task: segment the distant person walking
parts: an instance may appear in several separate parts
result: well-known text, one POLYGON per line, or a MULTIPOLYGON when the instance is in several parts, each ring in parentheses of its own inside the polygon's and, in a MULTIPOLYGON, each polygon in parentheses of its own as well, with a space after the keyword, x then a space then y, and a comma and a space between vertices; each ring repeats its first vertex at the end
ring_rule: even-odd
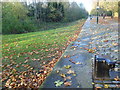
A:
POLYGON ((92 15, 90 15, 90 21, 92 19, 92 15))
POLYGON ((105 19, 106 15, 107 14, 103 13, 103 19, 105 19))

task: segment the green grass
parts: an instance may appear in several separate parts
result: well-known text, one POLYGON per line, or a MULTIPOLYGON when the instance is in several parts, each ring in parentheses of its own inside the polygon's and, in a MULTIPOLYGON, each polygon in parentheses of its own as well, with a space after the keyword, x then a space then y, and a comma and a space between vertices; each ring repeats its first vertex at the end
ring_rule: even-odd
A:
POLYGON ((35 58, 36 59, 43 57, 45 57, 39 61, 41 61, 45 59, 46 57, 47 59, 48 54, 54 54, 57 50, 61 50, 63 49, 61 48, 66 46, 66 43, 70 37, 74 37, 73 36, 74 31, 78 30, 79 26, 77 26, 78 22, 79 24, 84 22, 84 20, 80 20, 82 21, 79 21, 72 23, 73 24, 66 27, 59 28, 46 31, 34 32, 22 34, 5 35, 2 36, 2 49, 3 49, 2 53, 3 57, 5 57, 4 61, 3 59, 3 64, 7 64, 10 63, 10 59, 11 59, 17 63, 19 64, 21 62, 22 64, 25 60, 25 57, 30 57, 30 60, 29 61, 31 61, 31 59, 35 58), (33 53, 33 55, 29 55, 28 52, 33 52, 33 50, 34 50, 40 54, 37 54, 33 53), (39 49, 44 49, 42 50, 37 50, 39 49), (51 50, 53 47, 53 51, 51 50), (48 50, 50 51, 45 51, 48 50), (55 45, 57 46, 54 46, 55 45), (57 48, 59 49, 56 49, 57 48))
MULTIPOLYGON (((75 34, 85 21, 84 19, 82 20, 78 20, 80 21, 73 22, 69 25, 65 27, 65 26, 60 28, 48 30, 36 32, 27 33, 21 34, 3 35, 2 36, 2 54, 3 58, 2 62, 4 66, 3 65, 3 70, 8 70, 11 67, 15 69, 20 72, 25 71, 26 71, 30 68, 35 68, 32 70, 36 70, 38 72, 43 64, 47 64, 48 63, 54 58, 58 58, 60 57, 60 53, 58 52, 62 52, 66 49, 65 48, 67 45, 68 40, 74 36, 75 34), (24 65, 29 65, 29 67, 24 67, 24 65), (37 59, 39 60, 34 60, 37 59), (10 66, 9 68, 9 64, 10 66), (17 67, 18 66, 20 67, 17 67)), ((5 75, 4 78, 6 78, 7 77, 5 75)), ((8 76, 7 76, 8 79, 10 77, 8 76)), ((9 71, 8 73, 10 73, 9 71)))
POLYGON ((36 28, 36 31, 41 31, 54 29, 59 28, 63 27, 62 28, 67 26, 70 25, 75 25, 77 23, 73 22, 45 22, 39 23, 40 22, 36 23, 36 24, 38 28, 36 28))

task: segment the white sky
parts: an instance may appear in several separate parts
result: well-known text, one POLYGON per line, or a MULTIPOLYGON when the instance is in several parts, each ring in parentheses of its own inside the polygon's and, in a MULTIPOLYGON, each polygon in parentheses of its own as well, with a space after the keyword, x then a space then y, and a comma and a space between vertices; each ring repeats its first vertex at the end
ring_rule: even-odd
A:
POLYGON ((92 5, 93 1, 91 0, 71 0, 77 2, 77 3, 81 3, 82 2, 87 11, 90 12, 92 9, 92 5))

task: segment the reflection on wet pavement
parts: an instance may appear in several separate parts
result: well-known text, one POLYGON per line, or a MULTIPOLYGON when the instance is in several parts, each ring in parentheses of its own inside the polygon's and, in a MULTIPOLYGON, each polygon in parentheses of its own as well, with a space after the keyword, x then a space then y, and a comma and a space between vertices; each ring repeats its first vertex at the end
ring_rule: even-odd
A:
MULTIPOLYGON (((61 73, 66 75, 66 77, 69 76, 71 77, 71 80, 70 80, 72 84, 67 88, 92 88, 92 61, 95 54, 107 55, 111 57, 113 61, 114 60, 118 60, 118 29, 117 31, 118 26, 117 22, 112 23, 104 25, 105 24, 97 24, 92 22, 92 24, 89 19, 88 19, 84 25, 79 36, 77 40, 71 43, 67 48, 65 52, 62 56, 59 61, 56 65, 51 73, 47 78, 43 84, 42 87, 47 88, 57 88, 59 87, 55 87, 54 81, 55 82, 56 80, 60 80, 64 82, 64 78, 60 76, 61 73), (73 76, 73 74, 69 74, 67 73, 69 69, 64 68, 65 65, 69 65, 71 66, 70 70, 72 70, 75 72, 73 76), (59 74, 55 72, 58 71, 59 71, 59 74)), ((64 88, 66 86, 62 85, 59 88, 64 88)))

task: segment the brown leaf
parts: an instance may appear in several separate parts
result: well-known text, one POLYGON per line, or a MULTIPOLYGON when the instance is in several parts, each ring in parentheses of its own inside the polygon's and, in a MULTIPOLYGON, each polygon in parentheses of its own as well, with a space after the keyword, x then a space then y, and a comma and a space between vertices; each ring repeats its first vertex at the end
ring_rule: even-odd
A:
POLYGON ((104 42, 108 42, 108 40, 104 40, 104 42))
POLYGON ((69 77, 65 77, 64 80, 65 82, 67 79, 71 80, 71 76, 67 76, 69 77))
POLYGON ((25 59, 31 59, 29 57, 25 57, 25 59))
POLYGON ((23 63, 27 63, 29 61, 27 60, 23 63))
POLYGON ((28 55, 33 55, 33 52, 28 52, 28 55))
POLYGON ((88 48, 84 48, 86 50, 90 50, 88 48))
POLYGON ((74 64, 76 64, 74 61, 70 60, 68 60, 74 64))
POLYGON ((118 46, 118 43, 113 43, 112 42, 113 46, 118 46))
POLYGON ((46 49, 45 51, 48 52, 50 50, 46 49))
POLYGON ((96 51, 92 49, 88 49, 89 54, 90 53, 94 53, 96 51))
POLYGON ((64 82, 64 85, 67 86, 71 86, 71 82, 64 82))
POLYGON ((94 47, 92 49, 96 50, 98 48, 94 47))
POLYGON ((64 55, 64 58, 69 58, 71 56, 69 55, 64 55))
POLYGON ((89 44, 93 44, 93 42, 89 42, 89 44))

